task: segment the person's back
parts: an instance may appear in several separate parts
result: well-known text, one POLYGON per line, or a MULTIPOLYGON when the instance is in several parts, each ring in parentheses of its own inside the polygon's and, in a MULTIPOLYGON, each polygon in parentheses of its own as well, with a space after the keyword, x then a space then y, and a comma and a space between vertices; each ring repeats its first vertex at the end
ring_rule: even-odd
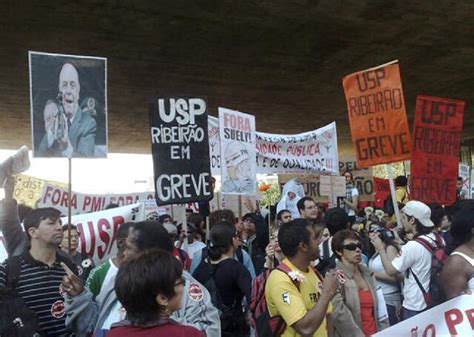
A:
POLYGON ((222 336, 240 336, 248 333, 248 327, 242 303, 243 298, 246 297, 248 302, 251 295, 251 278, 249 273, 241 262, 233 259, 233 254, 238 242, 233 225, 226 222, 215 224, 210 233, 209 255, 199 265, 193 274, 196 279, 207 287, 211 295, 213 303, 221 312, 220 316, 222 331, 222 336))

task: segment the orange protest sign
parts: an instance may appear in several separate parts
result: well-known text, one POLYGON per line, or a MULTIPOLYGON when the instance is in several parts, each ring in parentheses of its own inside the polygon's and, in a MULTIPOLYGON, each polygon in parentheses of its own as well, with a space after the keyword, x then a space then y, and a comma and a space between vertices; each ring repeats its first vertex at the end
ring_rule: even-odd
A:
POLYGON ((343 83, 347 104, 352 140, 354 144, 358 166, 362 168, 410 159, 412 148, 412 143, 407 120, 405 103, 398 63, 391 63, 377 67, 354 73, 343 78, 343 83))

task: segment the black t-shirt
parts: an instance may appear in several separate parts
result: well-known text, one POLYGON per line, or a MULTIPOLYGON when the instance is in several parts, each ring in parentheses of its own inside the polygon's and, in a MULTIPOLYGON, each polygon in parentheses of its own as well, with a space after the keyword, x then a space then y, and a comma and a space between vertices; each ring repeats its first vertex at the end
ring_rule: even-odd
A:
MULTIPOLYGON (((243 264, 240 262, 231 258, 228 258, 216 264, 210 264, 214 270, 214 281, 216 285, 223 303, 227 306, 230 307, 237 303, 241 303, 244 296, 249 300, 251 295, 251 284, 252 282, 250 274, 243 264)), ((192 275, 201 283, 204 284, 210 279, 209 266, 204 260, 196 269, 192 275)))

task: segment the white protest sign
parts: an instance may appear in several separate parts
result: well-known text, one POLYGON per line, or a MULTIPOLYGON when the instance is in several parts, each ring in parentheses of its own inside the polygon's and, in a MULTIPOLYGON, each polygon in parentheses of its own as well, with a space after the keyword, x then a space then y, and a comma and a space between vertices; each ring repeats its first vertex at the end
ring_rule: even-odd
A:
MULTIPOLYGON (((79 251, 93 258, 96 265, 97 265, 116 255, 117 250, 116 245, 116 237, 119 226, 126 222, 135 222, 144 220, 144 205, 141 203, 134 204, 112 209, 99 212, 78 215, 72 216, 71 223, 76 226, 80 235, 80 240, 79 251)), ((63 223, 67 223, 67 217, 61 219, 63 223)))
MULTIPOLYGON (((149 192, 122 194, 85 194, 72 191, 71 196, 71 211, 72 215, 101 211, 108 205, 112 203, 120 206, 129 205, 134 203, 143 202, 147 200, 154 200, 154 192, 149 192)), ((67 214, 68 208, 68 191, 64 188, 46 183, 44 186, 42 196, 38 203, 38 207, 53 207, 65 214, 67 214)))
POLYGON ((256 195, 256 166, 255 159, 256 155, 255 140, 255 117, 249 114, 223 108, 219 108, 219 125, 221 149, 221 175, 222 181, 221 192, 227 194, 256 195))
POLYGON ((470 185, 470 169, 469 165, 468 165, 461 163, 459 165, 459 176, 462 177, 463 183, 463 188, 469 189, 470 185))
MULTIPOLYGON (((273 134, 256 132, 257 169, 257 173, 268 174, 291 173, 316 173, 323 172, 337 174, 339 166, 336 127, 334 122, 316 130, 294 135, 273 134)), ((220 159, 221 153, 219 139, 219 119, 209 116, 208 121, 209 145, 211 165, 211 171, 213 175, 220 175, 220 159)))
POLYGON ((303 173, 318 172, 332 174, 338 174, 339 163, 337 142, 336 123, 334 122, 316 130, 293 135, 272 134, 260 132, 257 133, 257 154, 258 172, 270 174, 275 173, 303 173))
POLYGON ((462 295, 404 321, 373 335, 373 337, 430 337, 473 336, 474 324, 474 295, 462 295))

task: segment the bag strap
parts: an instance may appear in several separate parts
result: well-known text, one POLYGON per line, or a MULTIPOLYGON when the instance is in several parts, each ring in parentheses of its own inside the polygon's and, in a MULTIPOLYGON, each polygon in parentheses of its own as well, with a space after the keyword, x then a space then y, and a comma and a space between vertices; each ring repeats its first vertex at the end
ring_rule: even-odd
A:
POLYGON ((423 295, 427 294, 427 292, 424 288, 416 275, 410 267, 409 270, 411 272, 414 277, 415 281, 417 284, 420 290, 422 291, 423 295))
POLYGON ((21 256, 12 256, 6 260, 6 273, 7 271, 6 287, 11 287, 9 288, 15 289, 19 280, 21 269, 21 260, 22 260, 21 256))
POLYGON ((294 279, 290 277, 289 273, 293 271, 289 266, 282 262, 274 269, 276 269, 286 274, 295 286, 297 287, 298 291, 300 290, 299 285, 299 281, 295 280, 294 279))

